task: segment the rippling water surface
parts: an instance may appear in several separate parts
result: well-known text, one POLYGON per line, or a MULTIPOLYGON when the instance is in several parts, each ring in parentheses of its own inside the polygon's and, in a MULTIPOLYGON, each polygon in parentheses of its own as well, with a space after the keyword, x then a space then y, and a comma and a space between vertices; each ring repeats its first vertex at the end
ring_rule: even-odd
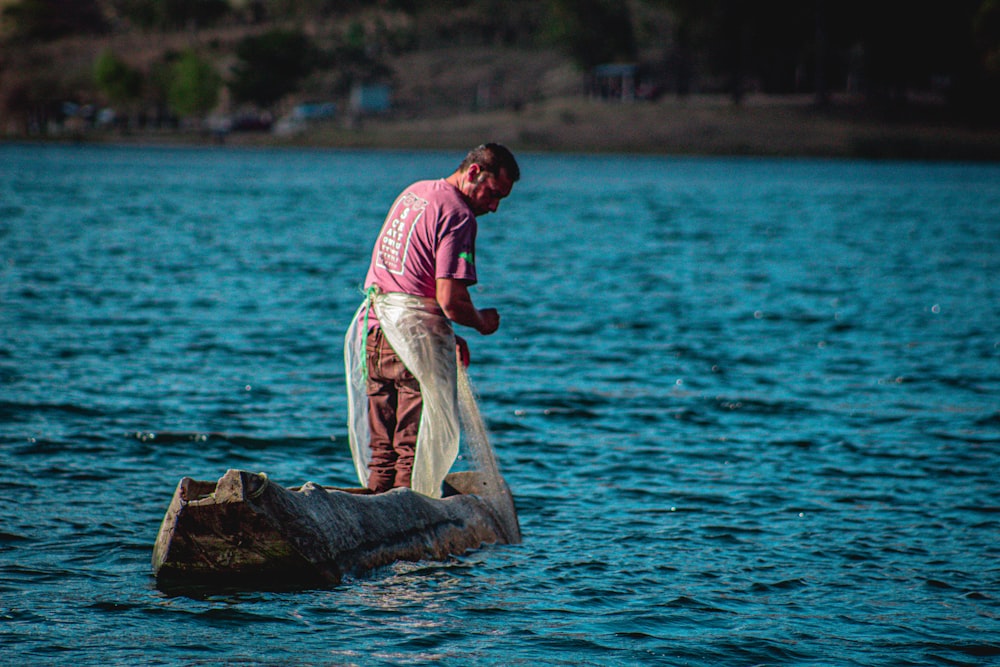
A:
POLYGON ((498 213, 480 221, 478 303, 500 307, 504 324, 494 337, 469 336, 474 358, 471 374, 501 467, 517 499, 524 544, 485 548, 445 562, 403 563, 325 590, 167 596, 153 586, 149 561, 156 530, 180 476, 215 480, 228 468, 260 469, 282 484, 352 485, 341 357, 342 333, 357 303, 371 243, 391 198, 411 180, 449 174, 461 154, 0 146, 0 611, 0 664, 492 665, 1000 665, 1000 165, 983 165, 521 155, 523 179, 498 213))

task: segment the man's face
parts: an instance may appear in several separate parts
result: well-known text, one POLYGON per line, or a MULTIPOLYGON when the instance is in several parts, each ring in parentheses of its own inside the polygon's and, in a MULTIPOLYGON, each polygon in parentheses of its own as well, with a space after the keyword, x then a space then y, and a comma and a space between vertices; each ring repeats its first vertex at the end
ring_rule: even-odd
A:
POLYGON ((501 200, 510 194, 513 184, 502 169, 499 176, 482 170, 476 165, 471 165, 469 173, 469 185, 466 194, 475 215, 479 216, 496 211, 501 200))

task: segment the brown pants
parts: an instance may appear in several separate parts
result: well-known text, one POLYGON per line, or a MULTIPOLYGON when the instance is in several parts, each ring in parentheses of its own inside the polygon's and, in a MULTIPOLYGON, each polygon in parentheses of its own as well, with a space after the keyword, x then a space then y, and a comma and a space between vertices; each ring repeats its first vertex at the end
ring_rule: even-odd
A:
POLYGON ((409 487, 415 454, 417 435, 422 409, 422 400, 419 383, 406 367, 384 337, 381 327, 368 334, 366 346, 368 413, 372 459, 369 464, 368 488, 373 492, 380 493, 396 487, 409 487))

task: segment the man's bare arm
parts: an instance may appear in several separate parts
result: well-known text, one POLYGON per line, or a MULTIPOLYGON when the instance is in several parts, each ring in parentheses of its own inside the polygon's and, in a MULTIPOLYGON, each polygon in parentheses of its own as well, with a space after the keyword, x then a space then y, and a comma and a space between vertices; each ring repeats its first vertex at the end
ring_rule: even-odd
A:
POLYGON ((446 317, 458 324, 471 327, 485 335, 493 334, 499 327, 499 315, 496 309, 491 308, 479 310, 475 307, 468 289, 468 285, 465 281, 440 277, 436 282, 436 298, 446 317))

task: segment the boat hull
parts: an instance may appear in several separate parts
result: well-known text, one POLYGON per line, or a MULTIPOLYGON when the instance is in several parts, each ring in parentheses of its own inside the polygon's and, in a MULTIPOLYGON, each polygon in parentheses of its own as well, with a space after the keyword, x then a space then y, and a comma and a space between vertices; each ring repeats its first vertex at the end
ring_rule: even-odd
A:
POLYGON ((514 504, 505 483, 472 473, 454 473, 446 479, 447 496, 436 500, 404 488, 377 495, 358 489, 329 489, 310 483, 292 490, 270 482, 265 475, 232 469, 215 483, 181 479, 162 523, 153 551, 153 570, 160 588, 171 588, 188 583, 249 586, 260 588, 298 584, 335 584, 346 575, 358 574, 401 560, 442 560, 489 543, 519 544, 521 537, 514 504))

